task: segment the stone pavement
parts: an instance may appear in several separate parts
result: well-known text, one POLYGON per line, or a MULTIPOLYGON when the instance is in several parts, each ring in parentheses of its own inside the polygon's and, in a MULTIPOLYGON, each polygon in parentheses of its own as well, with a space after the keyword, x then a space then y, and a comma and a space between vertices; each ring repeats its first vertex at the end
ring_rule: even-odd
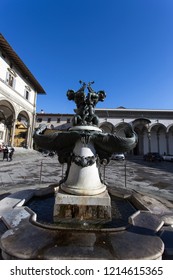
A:
MULTIPOLYGON (((111 161, 105 168, 101 167, 100 172, 101 170, 102 178, 106 184, 113 188, 115 187, 120 188, 132 189, 135 191, 160 197, 164 199, 168 199, 173 202, 173 162, 149 163, 144 161, 137 156, 126 161, 111 161)), ((56 154, 53 158, 44 156, 39 152, 29 149, 21 148, 17 148, 16 147, 12 162, 7 162, 6 160, 2 160, 3 155, 0 152, 0 198, 8 193, 12 193, 18 190, 33 188, 45 187, 50 184, 59 182, 65 174, 66 166, 62 166, 59 164, 56 154)))
POLYGON ((105 172, 106 173, 105 177, 108 185, 113 187, 116 186, 119 188, 131 189, 138 192, 154 196, 158 196, 167 200, 173 201, 173 162, 165 162, 167 161, 159 162, 146 162, 140 157, 130 157, 126 162, 111 161, 105 172))
POLYGON ((57 156, 53 158, 45 157, 40 153, 36 151, 28 149, 20 148, 15 148, 15 152, 13 158, 13 160, 9 162, 5 160, 2 160, 3 155, 0 152, 0 195, 7 193, 12 193, 16 191, 32 187, 38 188, 39 187, 43 187, 55 182, 59 181, 62 177, 62 166, 58 163, 57 156))
MULTIPOLYGON (((109 191, 113 193, 117 191, 121 194, 126 188, 126 192, 133 190, 132 191, 139 204, 142 198, 141 205, 147 204, 144 210, 148 209, 159 217, 164 218, 164 226, 159 233, 164 241, 165 245, 165 253, 166 259, 173 259, 173 229, 172 225, 173 201, 173 162, 149 163, 145 162, 140 158, 134 157, 124 161, 111 161, 106 168, 101 167, 102 178, 109 187, 109 191), (165 206, 168 215, 164 216, 162 212, 165 206), (154 199, 156 196, 158 200, 157 205, 154 199), (141 193, 145 195, 140 196, 141 193)), ((0 198, 2 204, 8 197, 4 200, 1 200, 3 198, 10 194, 12 194, 13 200, 15 195, 13 193, 22 190, 28 190, 25 192, 30 192, 34 189, 45 188, 51 184, 58 183, 65 174, 66 166, 62 167, 58 162, 57 156, 52 157, 45 157, 39 152, 27 149, 20 148, 16 148, 13 161, 9 162, 2 160, 2 155, 0 152, 0 198)), ((0 236, 6 230, 3 223, 0 226, 0 236)), ((42 192, 46 190, 41 189, 42 192)))

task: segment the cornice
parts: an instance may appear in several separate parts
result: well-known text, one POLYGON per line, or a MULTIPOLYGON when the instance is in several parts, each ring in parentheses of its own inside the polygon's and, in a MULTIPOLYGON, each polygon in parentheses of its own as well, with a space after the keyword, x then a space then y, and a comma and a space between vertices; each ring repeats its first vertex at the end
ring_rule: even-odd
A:
POLYGON ((3 54, 7 56, 9 58, 10 62, 14 64, 20 71, 27 81, 27 78, 33 86, 37 92, 38 93, 46 94, 45 93, 45 92, 41 85, 39 83, 27 67, 24 63, 12 48, 6 40, 2 35, 0 32, 0 47, 2 50, 3 54))

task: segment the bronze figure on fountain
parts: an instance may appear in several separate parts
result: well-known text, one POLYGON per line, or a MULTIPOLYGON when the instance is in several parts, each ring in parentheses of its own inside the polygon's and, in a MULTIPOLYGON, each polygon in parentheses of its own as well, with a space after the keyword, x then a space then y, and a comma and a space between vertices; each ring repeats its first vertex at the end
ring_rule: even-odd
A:
MULTIPOLYGON (((38 128, 35 132, 33 138, 38 147, 45 149, 57 151, 59 162, 62 164, 67 163, 66 177, 64 179, 65 182, 69 182, 69 178, 73 177, 72 173, 77 172, 81 174, 85 173, 85 176, 89 174, 91 169, 95 166, 96 167, 103 162, 109 162, 111 155, 116 152, 125 152, 134 148, 137 143, 137 136, 132 127, 133 126, 127 124, 124 130, 124 136, 121 131, 121 135, 108 133, 103 132, 99 127, 99 121, 98 117, 95 113, 95 106, 99 101, 103 102, 106 96, 105 91, 101 90, 97 92, 94 91, 91 86, 94 82, 87 83, 80 81, 81 86, 79 90, 76 91, 72 90, 67 90, 67 96, 69 100, 73 100, 76 104, 75 114, 72 121, 72 127, 66 131, 49 131, 45 125, 38 128), (85 172, 80 170, 76 171, 78 167, 81 169, 85 168, 85 172), (86 169, 89 169, 89 173, 87 173, 86 169), (85 93, 86 88, 88 92, 85 93), (87 146, 87 152, 85 151, 87 146)), ((99 193, 104 191, 106 187, 96 187, 95 193, 99 193)), ((75 186, 75 190, 70 190, 65 187, 65 191, 73 193, 79 193, 75 186)), ((86 194, 92 194, 93 191, 85 191, 86 194)), ((86 185, 90 185, 90 181, 86 185)), ((102 181, 101 177, 99 181, 102 181)), ((70 182, 71 185, 72 178, 70 182)))
POLYGON ((105 91, 101 90, 97 92, 96 92, 91 88, 91 84, 95 83, 93 81, 86 84, 85 82, 79 81, 82 85, 80 89, 78 91, 70 90, 67 91, 67 96, 69 100, 73 100, 76 103, 77 109, 75 110, 76 114, 74 117, 72 122, 74 126, 77 125, 93 125, 98 126, 99 122, 99 120, 96 114, 95 113, 95 108, 96 104, 100 101, 104 101, 106 95, 105 91), (87 86, 88 92, 87 96, 85 93, 85 89, 87 86))

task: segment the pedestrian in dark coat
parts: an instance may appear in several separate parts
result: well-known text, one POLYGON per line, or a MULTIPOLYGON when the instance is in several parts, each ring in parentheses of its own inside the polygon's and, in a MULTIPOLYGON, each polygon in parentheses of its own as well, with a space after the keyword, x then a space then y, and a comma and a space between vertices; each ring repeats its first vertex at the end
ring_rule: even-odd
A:
POLYGON ((14 152, 14 148, 13 147, 9 147, 8 150, 8 157, 11 162, 12 160, 12 159, 14 152))
POLYGON ((3 148, 3 160, 6 159, 7 159, 8 162, 8 146, 6 144, 3 148))

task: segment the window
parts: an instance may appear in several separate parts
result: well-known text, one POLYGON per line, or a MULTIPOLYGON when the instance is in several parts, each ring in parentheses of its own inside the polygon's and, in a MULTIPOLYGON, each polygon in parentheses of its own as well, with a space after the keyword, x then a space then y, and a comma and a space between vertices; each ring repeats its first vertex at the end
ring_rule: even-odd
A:
POLYGON ((57 118, 57 123, 60 123, 61 119, 59 118, 57 118))
POLYGON ((25 88, 24 97, 27 99, 25 100, 29 100, 31 88, 27 85, 26 84, 25 88))
POLYGON ((14 78, 10 73, 9 75, 8 82, 9 86, 13 87, 14 83, 14 78))
POLYGON ((10 68, 6 69, 8 70, 6 80, 8 85, 13 88, 15 87, 15 79, 17 75, 16 74, 14 70, 10 68))
POLYGON ((51 122, 51 118, 48 118, 47 122, 50 123, 51 122))
POLYGON ((28 101, 29 99, 29 91, 26 90, 25 93, 25 97, 28 101))

